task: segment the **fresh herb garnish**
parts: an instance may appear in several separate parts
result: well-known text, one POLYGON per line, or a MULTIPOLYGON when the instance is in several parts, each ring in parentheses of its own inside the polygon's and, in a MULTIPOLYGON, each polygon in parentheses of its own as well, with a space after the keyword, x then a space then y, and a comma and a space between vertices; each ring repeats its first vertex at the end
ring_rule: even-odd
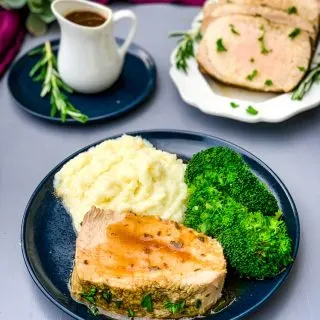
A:
POLYGON ((256 60, 252 57, 250 60, 251 63, 254 63, 255 61, 256 60))
POLYGON ((50 103, 51 107, 50 116, 53 117, 59 112, 62 123, 65 122, 67 117, 68 116, 82 123, 86 123, 89 117, 82 113, 73 106, 64 92, 72 93, 73 89, 71 88, 61 79, 57 69, 57 60, 52 50, 50 42, 46 41, 44 47, 31 51, 29 55, 41 54, 42 58, 34 65, 29 74, 34 81, 43 81, 42 90, 39 96, 44 97, 49 94, 50 96, 50 103))
POLYGON ((176 314, 180 312, 184 309, 185 305, 185 301, 179 301, 175 302, 167 301, 164 303, 164 307, 169 310, 172 314, 176 314))
POLYGON ((132 317, 131 318, 135 317, 135 313, 134 310, 133 310, 129 308, 128 311, 128 317, 132 317))
POLYGON ((95 303, 95 295, 97 291, 98 290, 94 287, 90 287, 92 288, 87 292, 81 293, 80 296, 84 298, 86 300, 91 303, 95 303))
POLYGON ((229 26, 231 30, 232 33, 236 35, 240 35, 240 33, 236 30, 234 25, 232 24, 229 25, 229 26))
POLYGON ((122 302, 121 300, 115 300, 114 302, 119 310, 120 306, 121 308, 122 302))
POLYGON ((302 66, 299 66, 297 67, 299 71, 304 72, 306 71, 306 68, 302 66))
POLYGON ((258 40, 260 44, 260 52, 263 54, 268 54, 273 51, 272 50, 267 48, 266 46, 265 39, 265 33, 266 33, 264 25, 261 25, 260 28, 261 31, 262 29, 262 34, 258 39, 258 40))
POLYGON ((237 104, 234 102, 230 102, 230 106, 235 109, 236 108, 240 107, 239 106, 239 104, 237 104))
POLYGON ((109 290, 104 292, 103 293, 102 295, 103 297, 106 301, 108 304, 112 301, 112 294, 109 290))
POLYGON ((250 106, 248 106, 247 110, 246 108, 247 113, 251 114, 252 115, 257 115, 258 113, 258 112, 254 107, 250 106))
POLYGON ((247 75, 246 79, 250 81, 251 81, 258 75, 258 71, 255 69, 254 69, 251 74, 247 75))
POLYGON ((273 84, 272 80, 268 79, 265 81, 265 85, 268 86, 272 86, 273 84))
POLYGON ((152 299, 151 294, 148 294, 144 296, 141 301, 141 306, 145 308, 148 312, 152 312, 153 310, 153 303, 152 299))
POLYGON ((294 6, 290 7, 287 9, 287 11, 289 15, 293 14, 297 14, 298 12, 296 7, 294 6))
POLYGON ((199 299, 197 300, 196 301, 196 308, 199 309, 201 307, 202 303, 203 302, 199 299))
POLYGON ((216 42, 216 50, 219 52, 226 52, 227 50, 224 45, 223 43, 223 39, 221 38, 219 38, 216 42))
POLYGON ((301 33, 301 29, 300 28, 296 28, 287 36, 289 37, 293 40, 294 39, 301 33))
POLYGON ((199 28, 199 30, 195 33, 189 32, 175 32, 170 34, 169 37, 179 37, 180 39, 178 40, 179 44, 176 54, 175 53, 176 66, 178 70, 182 70, 187 74, 188 66, 187 60, 193 57, 194 57, 194 43, 198 42, 202 39, 202 35, 199 28))
POLYGON ((302 80, 298 86, 293 92, 291 98, 293 100, 302 100, 304 96, 311 88, 314 83, 320 84, 320 64, 318 64, 318 65, 309 71, 306 77, 302 80))
POLYGON ((92 315, 97 316, 99 311, 97 307, 94 305, 89 305, 88 308, 89 311, 92 315))

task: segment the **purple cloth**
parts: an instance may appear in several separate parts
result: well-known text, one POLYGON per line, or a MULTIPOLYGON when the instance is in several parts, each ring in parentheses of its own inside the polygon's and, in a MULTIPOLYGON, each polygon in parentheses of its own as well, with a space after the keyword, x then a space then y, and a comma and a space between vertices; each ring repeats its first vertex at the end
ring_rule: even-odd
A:
MULTIPOLYGON (((0 8, 0 79, 4 73, 19 51, 24 39, 25 34, 24 21, 24 15, 22 11, 11 11, 5 10, 0 8)), ((204 2, 204 0, 129 0, 130 3, 142 4, 149 3, 170 3, 190 5, 202 5, 204 2)), ((102 4, 107 4, 111 1, 107 0, 93 0, 102 4)))
POLYGON ((13 11, 0 10, 0 79, 18 52, 23 42, 25 33, 24 27, 22 23, 22 19, 20 13, 13 11))

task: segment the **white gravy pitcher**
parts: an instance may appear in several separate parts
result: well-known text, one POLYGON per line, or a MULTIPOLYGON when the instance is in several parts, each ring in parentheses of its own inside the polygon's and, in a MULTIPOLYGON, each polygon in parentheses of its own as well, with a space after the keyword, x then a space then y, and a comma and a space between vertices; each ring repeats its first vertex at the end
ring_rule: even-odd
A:
POLYGON ((111 9, 99 4, 82 0, 58 0, 52 3, 51 8, 59 23, 61 28, 61 34, 60 47, 58 55, 58 67, 61 78, 70 86, 78 92, 87 93, 95 93, 107 89, 117 80, 121 73, 125 55, 132 41, 136 31, 136 16, 131 10, 123 10, 113 13, 111 9), (76 11, 90 11, 98 14, 107 19, 104 23, 95 27, 88 27, 77 24, 70 21, 65 18, 66 15, 76 11), (124 18, 131 19, 132 24, 127 38, 120 48, 118 47, 113 36, 113 23, 124 18))

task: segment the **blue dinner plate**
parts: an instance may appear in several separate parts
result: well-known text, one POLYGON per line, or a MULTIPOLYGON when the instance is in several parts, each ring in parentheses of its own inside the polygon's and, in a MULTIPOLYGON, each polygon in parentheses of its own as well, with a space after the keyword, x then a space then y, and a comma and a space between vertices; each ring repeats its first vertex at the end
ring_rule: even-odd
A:
MULTIPOLYGON (((54 176, 66 162, 80 153, 101 142, 100 141, 76 152, 55 167, 42 181, 34 192, 27 206, 22 223, 22 250, 25 262, 31 276, 45 296, 65 312, 77 319, 105 319, 104 316, 94 316, 89 314, 86 307, 75 302, 70 296, 68 288, 68 282, 73 264, 76 237, 70 217, 59 200, 54 196, 53 182, 54 176)), ((291 196, 283 183, 269 167, 256 157, 247 151, 231 143, 212 136, 182 131, 143 131, 129 134, 134 135, 139 135, 151 142, 156 148, 177 154, 180 158, 187 160, 195 153, 212 146, 227 146, 241 154, 248 165, 269 187, 278 199, 280 207, 284 214, 284 219, 293 242, 293 258, 295 258, 298 250, 300 230, 298 214, 291 196)), ((286 270, 274 278, 261 281, 243 279, 227 276, 227 285, 230 285, 236 294, 236 300, 224 309, 214 315, 208 315, 206 319, 225 320, 241 319, 257 309, 272 296, 288 276, 292 266, 291 264, 286 270)))
MULTIPOLYGON (((132 44, 129 49, 126 55, 123 70, 117 82, 109 89, 100 93, 87 95, 78 93, 67 94, 71 102, 78 109, 89 117, 88 122, 113 118, 121 115, 137 107, 147 98, 151 95, 155 88, 156 84, 156 68, 155 63, 150 54, 136 44, 132 44)), ((14 65, 11 69, 8 80, 9 89, 20 107, 31 114, 41 118, 57 122, 61 122, 59 114, 54 117, 50 117, 50 105, 48 97, 40 98, 41 87, 41 83, 35 82, 30 78, 29 73, 32 68, 38 60, 40 56, 30 56, 26 52, 14 65)), ((57 53, 59 46, 59 40, 51 41, 54 52, 57 53)), ((68 118, 66 122, 71 123, 76 123, 74 119, 68 118)), ((116 39, 119 46, 123 43, 123 39, 116 39)), ((43 44, 36 47, 37 48, 43 46, 43 44)))

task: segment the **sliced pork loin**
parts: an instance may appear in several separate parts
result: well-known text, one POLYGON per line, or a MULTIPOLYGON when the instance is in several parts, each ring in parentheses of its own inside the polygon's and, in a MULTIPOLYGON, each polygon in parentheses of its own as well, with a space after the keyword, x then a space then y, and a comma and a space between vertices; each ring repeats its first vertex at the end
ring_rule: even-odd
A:
POLYGON ((316 40, 317 37, 318 25, 316 26, 309 21, 296 14, 291 14, 290 16, 287 12, 281 11, 276 9, 263 6, 251 5, 243 5, 231 3, 223 4, 214 3, 208 2, 204 7, 204 16, 201 29, 202 33, 204 33, 211 22, 215 19, 220 17, 233 15, 238 14, 250 16, 259 16, 263 17, 272 22, 289 26, 299 28, 303 30, 308 32, 313 40, 316 40))
POLYGON ((207 28, 200 43, 197 55, 197 59, 200 65, 200 69, 219 80, 226 83, 261 91, 280 92, 289 92, 299 83, 308 68, 312 52, 312 47, 309 38, 309 34, 305 31, 297 32, 296 28, 285 25, 277 24, 270 22, 264 18, 241 15, 233 15, 218 18, 212 21, 207 28))
POLYGON ((111 211, 105 211, 93 208, 85 217, 76 242, 76 253, 70 288, 73 296, 76 300, 95 308, 122 315, 128 315, 128 310, 137 317, 176 318, 202 314, 215 304, 221 295, 226 273, 226 263, 221 245, 217 241, 173 221, 166 221, 154 216, 138 216, 132 213, 121 214, 111 211), (172 313, 172 303, 176 303, 176 313, 172 313))
POLYGON ((319 0, 231 0, 233 1, 227 0, 216 0, 220 4, 226 4, 232 2, 233 4, 255 6, 263 6, 283 11, 290 15, 296 15, 300 16, 307 21, 309 21, 318 31, 319 21, 319 0))

